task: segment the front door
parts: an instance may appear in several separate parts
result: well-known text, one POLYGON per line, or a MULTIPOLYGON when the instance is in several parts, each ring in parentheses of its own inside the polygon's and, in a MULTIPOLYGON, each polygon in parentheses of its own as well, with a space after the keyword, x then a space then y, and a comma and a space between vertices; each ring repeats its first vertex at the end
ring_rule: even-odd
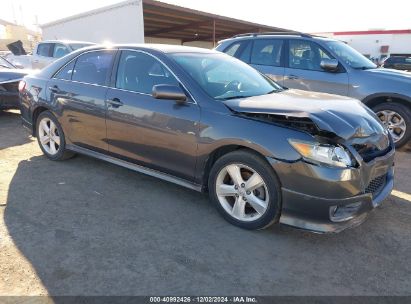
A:
POLYGON ((162 63, 149 54, 137 51, 122 51, 118 65, 115 87, 108 90, 107 97, 108 106, 107 111, 107 135, 110 154, 141 165, 175 175, 188 180, 193 180, 196 162, 197 143, 200 115, 200 109, 194 101, 189 100, 181 105, 172 100, 161 100, 153 98, 151 94, 154 85, 163 84, 180 85, 178 81, 162 63))
POLYGON ((60 112, 59 119, 69 142, 82 147, 106 153, 108 149, 106 137, 106 106, 105 99, 108 89, 106 85, 109 80, 112 63, 114 57, 115 51, 110 50, 87 52, 71 62, 57 74, 54 78, 49 81, 47 91, 53 104, 57 104, 60 112))
POLYGON ((288 66, 285 70, 284 81, 284 86, 289 88, 328 93, 340 95, 348 95, 348 75, 342 66, 337 72, 329 72, 322 69, 320 65, 321 60, 333 58, 330 54, 316 43, 309 40, 289 39, 288 66))

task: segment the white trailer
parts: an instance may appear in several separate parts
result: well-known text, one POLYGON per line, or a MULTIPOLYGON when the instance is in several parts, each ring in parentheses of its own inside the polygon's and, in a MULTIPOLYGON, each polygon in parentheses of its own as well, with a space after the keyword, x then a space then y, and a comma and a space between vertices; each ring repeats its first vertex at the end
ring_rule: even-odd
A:
POLYGON ((144 43, 144 24, 142 0, 131 0, 97 9, 45 24, 41 25, 43 40, 74 40, 87 41, 95 43, 144 43))

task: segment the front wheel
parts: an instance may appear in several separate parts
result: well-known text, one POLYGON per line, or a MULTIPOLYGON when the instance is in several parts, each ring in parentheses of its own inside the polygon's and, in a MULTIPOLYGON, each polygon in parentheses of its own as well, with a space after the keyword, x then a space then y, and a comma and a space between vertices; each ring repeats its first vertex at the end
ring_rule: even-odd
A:
POLYGON ((405 106, 401 104, 397 103, 381 103, 372 108, 381 121, 388 129, 392 137, 396 147, 399 148, 406 144, 410 140, 411 136, 411 111, 405 106))
POLYGON ((278 221, 280 216, 281 208, 281 199, 280 184, 273 170, 265 160, 259 156, 253 153, 239 150, 225 155, 218 159, 211 170, 209 178, 209 188, 210 198, 224 218, 231 223, 242 228, 252 230, 265 228, 278 221))
POLYGON ((44 154, 51 160, 64 160, 72 157, 74 153, 65 149, 65 140, 64 133, 58 121, 54 115, 50 111, 46 111, 41 113, 38 117, 36 127, 36 134, 39 145, 44 154))

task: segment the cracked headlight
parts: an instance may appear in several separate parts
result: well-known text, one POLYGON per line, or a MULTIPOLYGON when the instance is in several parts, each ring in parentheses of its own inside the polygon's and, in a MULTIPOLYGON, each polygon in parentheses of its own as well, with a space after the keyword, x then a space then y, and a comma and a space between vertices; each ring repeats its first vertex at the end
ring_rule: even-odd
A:
POLYGON ((290 139, 289 142, 298 153, 306 160, 338 167, 342 167, 344 168, 352 166, 352 161, 350 155, 343 147, 317 143, 315 142, 307 142, 298 140, 290 139))

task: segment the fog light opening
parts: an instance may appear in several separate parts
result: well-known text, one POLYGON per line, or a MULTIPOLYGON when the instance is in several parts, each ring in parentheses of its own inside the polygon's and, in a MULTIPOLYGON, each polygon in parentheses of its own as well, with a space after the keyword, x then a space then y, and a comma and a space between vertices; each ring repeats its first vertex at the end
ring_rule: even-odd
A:
POLYGON ((350 204, 338 206, 331 206, 330 209, 330 220, 334 222, 342 222, 347 221, 353 218, 362 206, 362 202, 356 202, 350 204))

